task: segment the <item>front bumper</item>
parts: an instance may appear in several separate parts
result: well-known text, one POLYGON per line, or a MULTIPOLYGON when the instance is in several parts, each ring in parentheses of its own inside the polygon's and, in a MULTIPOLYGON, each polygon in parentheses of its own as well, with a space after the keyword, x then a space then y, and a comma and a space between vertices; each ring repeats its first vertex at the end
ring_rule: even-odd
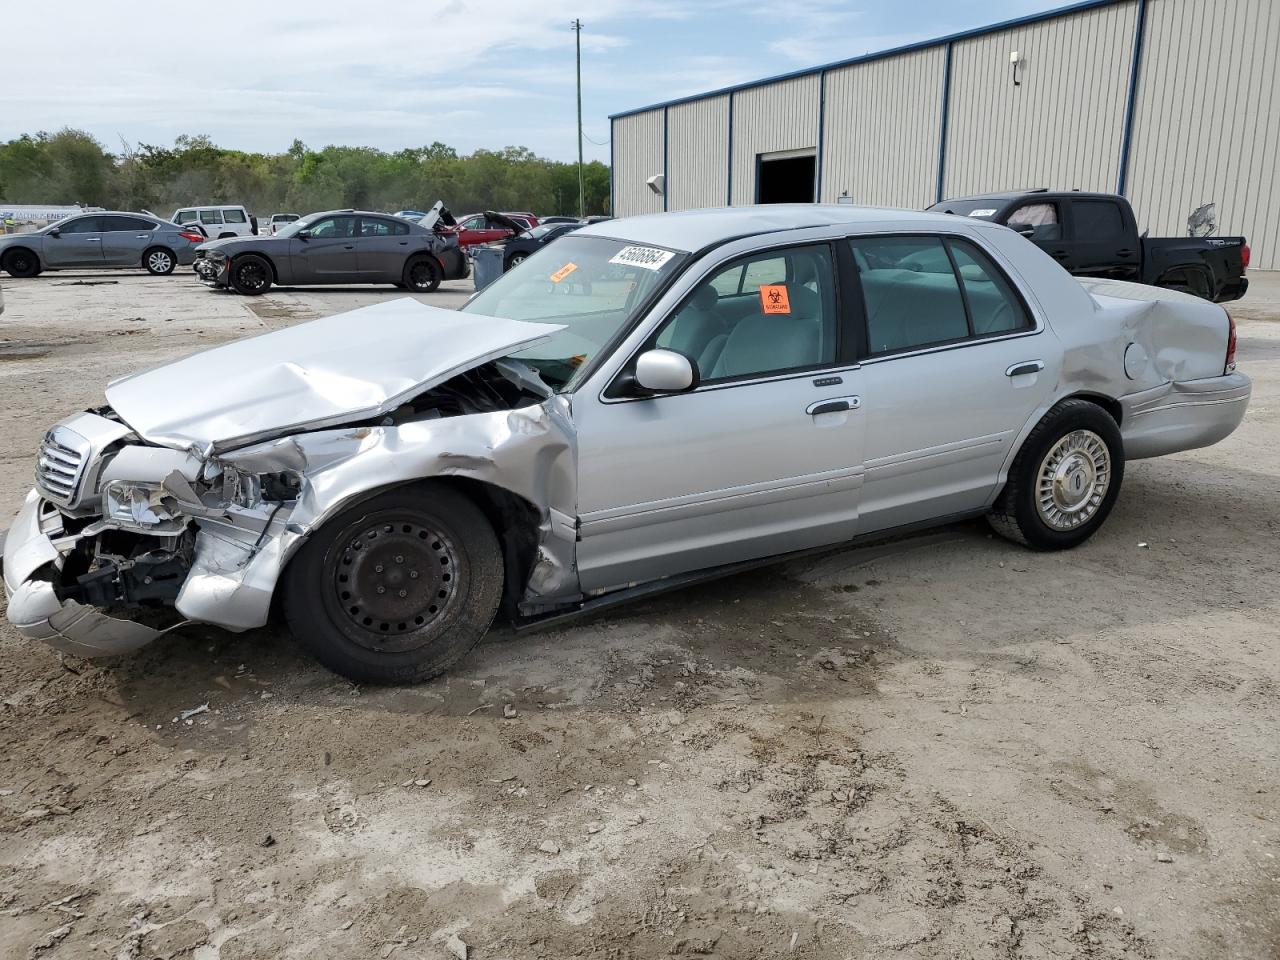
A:
POLYGON ((61 514, 32 490, 27 496, 5 539, 3 557, 3 580, 8 601, 7 618, 23 636, 45 642, 63 652, 86 658, 125 654, 136 650, 160 636, 161 631, 136 622, 114 618, 95 608, 70 601, 59 601, 50 577, 61 556, 51 537, 61 531, 61 514))
POLYGON ((226 286, 228 278, 230 261, 226 259, 218 260, 212 260, 206 257, 197 257, 194 262, 193 269, 201 281, 211 286, 226 286))
POLYGON ((1244 373, 1235 372, 1219 377, 1168 383, 1154 389, 1122 398, 1123 415, 1121 428, 1126 459, 1131 460, 1160 456, 1214 444, 1231 434, 1239 425, 1245 414, 1251 394, 1251 381, 1244 373))

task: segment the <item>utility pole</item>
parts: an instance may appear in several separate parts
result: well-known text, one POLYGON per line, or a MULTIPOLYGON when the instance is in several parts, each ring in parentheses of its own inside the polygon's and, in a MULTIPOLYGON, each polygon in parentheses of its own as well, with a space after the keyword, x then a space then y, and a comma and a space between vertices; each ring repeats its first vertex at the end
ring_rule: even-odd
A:
POLYGON ((582 24, 580 20, 575 18, 572 24, 575 34, 577 83, 577 121, 578 143, 578 180, 579 186, 578 209, 580 219, 585 217, 585 195, 583 153, 582 100, 581 61, 581 36, 582 24))

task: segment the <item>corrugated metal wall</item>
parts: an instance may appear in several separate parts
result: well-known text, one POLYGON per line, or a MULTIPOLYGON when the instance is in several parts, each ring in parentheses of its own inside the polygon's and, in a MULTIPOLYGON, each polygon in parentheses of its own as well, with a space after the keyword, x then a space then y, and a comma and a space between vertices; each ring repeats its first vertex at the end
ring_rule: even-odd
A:
MULTIPOLYGON (((1218 203, 1221 233, 1249 236, 1255 268, 1280 270, 1280 0, 1147 0, 1125 188, 1142 226, 1155 235, 1185 235, 1187 213, 1204 202, 1218 203)), ((1118 188, 1139 0, 1122 1, 950 41, 952 55, 943 196, 1036 186, 1114 191, 1118 188), (1009 56, 1016 49, 1025 59, 1015 88, 1009 56)), ((916 207, 931 204, 936 194, 948 43, 826 69, 820 200, 833 202, 846 190, 856 203, 916 207)), ((670 209, 725 203, 728 129, 732 127, 732 203, 754 203, 758 154, 817 147, 821 76, 819 71, 734 91, 730 125, 727 94, 669 107, 672 153, 668 159, 670 209)), ((662 108, 614 119, 616 213, 621 216, 662 209, 662 200, 648 191, 643 179, 663 170, 662 108)))
POLYGON ((677 210, 725 205, 727 192, 728 148, 728 95, 672 106, 668 111, 668 210, 677 210))
POLYGON ((955 197, 991 190, 1040 186, 1114 191, 1117 181, 1135 27, 1136 2, 1129 2, 954 43, 944 195, 955 197), (1026 60, 1019 72, 1020 86, 1014 86, 1010 53, 1017 50, 1026 60))
POLYGON ((921 208, 934 202, 940 140, 945 48, 938 47, 832 70, 826 76, 825 126, 820 201, 835 202, 845 191, 857 205, 921 208))
POLYGON ((1280 5, 1274 0, 1213 0, 1211 5, 1180 0, 1149 0, 1138 89, 1128 190, 1141 226, 1154 235, 1185 236, 1187 215, 1202 203, 1217 202, 1221 234, 1247 234, 1253 253, 1253 265, 1262 269, 1280 269, 1280 73, 1280 5))
POLYGON ((664 173, 664 109, 657 109, 614 120, 612 125, 614 205, 618 215, 624 216, 663 211, 663 198, 650 190, 645 181, 653 175, 664 173))
POLYGON ((818 138, 819 76, 809 75, 739 92, 734 95, 733 116, 733 177, 732 196, 734 204, 755 203, 755 177, 758 154, 817 147, 818 138))

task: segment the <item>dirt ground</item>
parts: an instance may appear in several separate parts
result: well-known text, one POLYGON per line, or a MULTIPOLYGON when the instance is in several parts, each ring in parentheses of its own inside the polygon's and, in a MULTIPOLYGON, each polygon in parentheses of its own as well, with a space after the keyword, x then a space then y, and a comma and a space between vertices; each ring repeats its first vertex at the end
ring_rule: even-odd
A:
MULTIPOLYGON (((188 627, 121 661, 73 661, 0 628, 0 956, 7 958, 351 958, 493 958, 801 957, 806 958, 1280 958, 1280 550, 1280 402, 1280 277, 1257 276, 1255 294, 1239 305, 1241 365, 1255 380, 1246 424, 1218 447, 1129 466, 1118 506, 1101 534, 1071 554, 1033 554, 992 537, 979 522, 950 528, 900 553, 844 550, 675 593, 545 634, 495 633, 446 678, 417 688, 360 689, 316 666, 278 629, 238 636, 188 627)), ((48 424, 99 399, 106 379, 227 339, 389 296, 390 291, 278 291, 253 302, 205 290, 183 271, 171 278, 99 273, 3 282, 7 311, 0 320, 0 511, 14 511, 30 483, 34 450, 48 424)), ((454 305, 462 292, 423 298, 454 305)))

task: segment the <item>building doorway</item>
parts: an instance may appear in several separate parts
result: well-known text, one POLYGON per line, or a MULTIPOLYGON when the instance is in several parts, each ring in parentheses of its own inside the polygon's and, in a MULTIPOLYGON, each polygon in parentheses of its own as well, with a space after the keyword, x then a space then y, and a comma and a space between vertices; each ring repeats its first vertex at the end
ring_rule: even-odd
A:
POLYGON ((757 155, 756 202, 761 204, 784 203, 813 203, 815 199, 816 177, 816 150, 803 150, 757 155))

